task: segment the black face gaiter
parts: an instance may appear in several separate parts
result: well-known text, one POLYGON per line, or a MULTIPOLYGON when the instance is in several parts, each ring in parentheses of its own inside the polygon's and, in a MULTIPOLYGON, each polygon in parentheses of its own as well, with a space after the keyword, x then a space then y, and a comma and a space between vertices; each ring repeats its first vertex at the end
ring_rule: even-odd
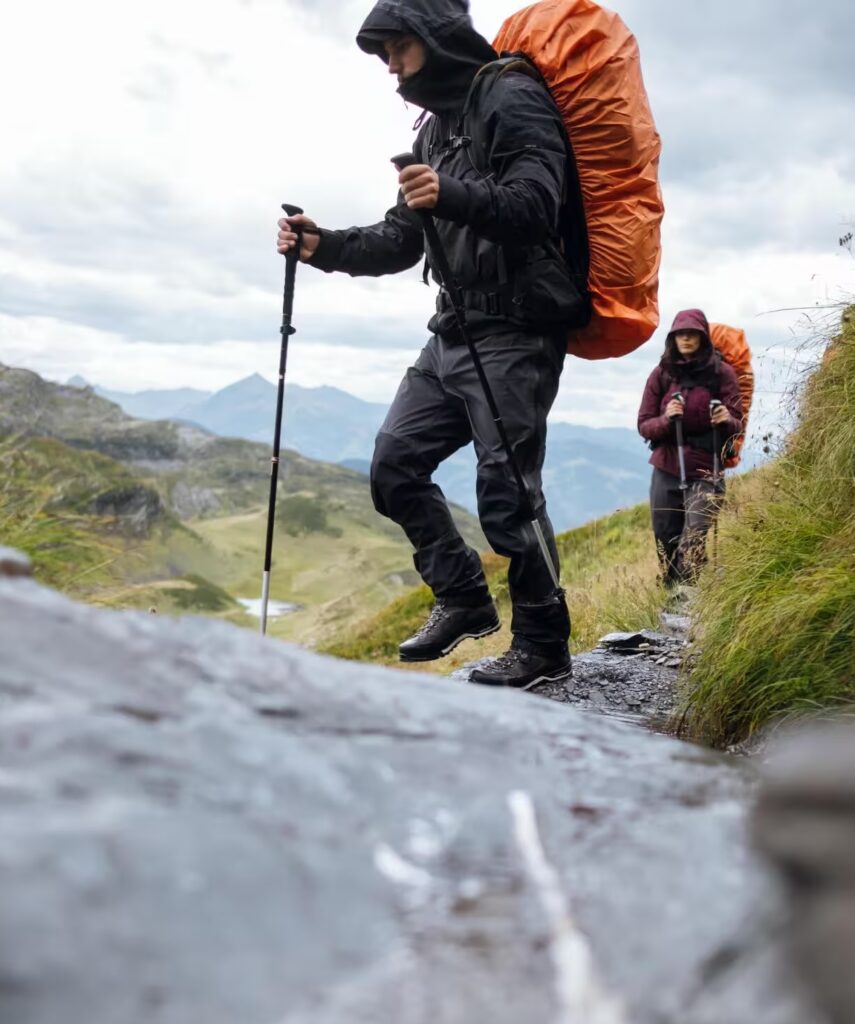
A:
POLYGON ((419 72, 402 82, 397 91, 405 101, 437 114, 458 111, 463 105, 477 71, 486 61, 478 63, 456 61, 428 50, 427 62, 419 72))

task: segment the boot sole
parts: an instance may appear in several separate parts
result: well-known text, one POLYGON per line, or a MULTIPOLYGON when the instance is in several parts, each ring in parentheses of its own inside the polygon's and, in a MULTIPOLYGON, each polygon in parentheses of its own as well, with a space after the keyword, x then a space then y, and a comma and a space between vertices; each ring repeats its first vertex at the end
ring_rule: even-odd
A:
POLYGON ((499 688, 512 689, 519 692, 525 692, 542 683, 557 683, 572 678, 573 674, 572 665, 568 665, 566 669, 552 674, 545 674, 538 677, 521 686, 515 686, 511 684, 504 684, 496 682, 492 680, 477 678, 474 672, 470 676, 470 682, 479 685, 493 686, 499 688))
POLYGON ((403 663, 425 663, 438 660, 448 655, 461 643, 467 639, 480 639, 498 632, 501 628, 501 624, 499 621, 479 632, 470 632, 462 634, 437 654, 433 654, 421 656, 411 656, 400 654, 398 659, 403 663))
POLYGON ((569 665, 567 669, 551 675, 543 675, 522 687, 508 687, 524 692, 529 690, 542 683, 555 683, 563 681, 573 676, 572 666, 569 665))

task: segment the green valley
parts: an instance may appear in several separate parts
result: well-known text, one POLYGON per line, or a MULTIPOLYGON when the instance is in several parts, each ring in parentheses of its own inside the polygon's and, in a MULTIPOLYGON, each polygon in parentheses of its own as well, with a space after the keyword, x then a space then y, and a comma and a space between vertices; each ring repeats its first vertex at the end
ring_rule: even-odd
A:
MULTIPOLYGON (((30 372, 0 366, 0 460, 4 476, 0 496, 0 543, 22 549, 32 557, 38 578, 90 602, 113 607, 148 609, 167 614, 191 612, 221 616, 251 628, 258 622, 238 602, 259 597, 271 454, 264 444, 216 437, 184 423, 136 420, 89 389, 52 384, 30 372)), ((345 628, 375 612, 416 582, 409 545, 394 525, 376 516, 365 476, 286 451, 281 475, 272 598, 299 606, 299 611, 271 622, 270 633, 313 645, 324 630, 345 628)), ((460 509, 455 512, 467 539, 480 548, 485 542, 475 519, 460 509)))

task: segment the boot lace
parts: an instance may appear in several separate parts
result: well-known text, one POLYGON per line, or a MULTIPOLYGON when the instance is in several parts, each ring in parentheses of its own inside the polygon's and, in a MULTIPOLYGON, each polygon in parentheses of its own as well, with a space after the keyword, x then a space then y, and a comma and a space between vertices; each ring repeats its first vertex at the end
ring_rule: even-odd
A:
POLYGON ((446 610, 442 604, 436 603, 428 618, 421 628, 417 630, 415 636, 420 638, 429 633, 446 617, 446 610))
POLYGON ((528 662, 529 658, 528 653, 515 647, 512 647, 502 655, 496 658, 492 666, 496 669, 503 671, 511 669, 518 664, 524 664, 528 662))

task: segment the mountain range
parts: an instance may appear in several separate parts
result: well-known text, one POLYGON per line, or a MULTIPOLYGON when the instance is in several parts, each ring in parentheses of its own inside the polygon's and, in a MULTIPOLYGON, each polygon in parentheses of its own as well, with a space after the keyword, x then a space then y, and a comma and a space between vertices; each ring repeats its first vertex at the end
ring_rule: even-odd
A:
MULTIPOLYGON (((551 421, 544 474, 544 485, 554 526, 559 531, 572 528, 621 507, 627 507, 645 499, 648 487, 647 449, 634 431, 623 428, 598 429, 551 421)), ((334 387, 305 388, 291 383, 287 385, 282 444, 309 458, 341 465, 361 473, 368 473, 376 433, 384 418, 387 406, 365 401, 334 387)), ((129 393, 95 387, 96 393, 118 404, 127 414, 146 419, 169 419, 194 423, 217 435, 271 444, 277 388, 257 373, 213 393, 190 388, 129 393)), ((439 468, 434 478, 451 501, 475 513, 475 456, 471 445, 457 453, 439 468)), ((83 379, 74 377, 68 384, 85 387, 83 379)))

